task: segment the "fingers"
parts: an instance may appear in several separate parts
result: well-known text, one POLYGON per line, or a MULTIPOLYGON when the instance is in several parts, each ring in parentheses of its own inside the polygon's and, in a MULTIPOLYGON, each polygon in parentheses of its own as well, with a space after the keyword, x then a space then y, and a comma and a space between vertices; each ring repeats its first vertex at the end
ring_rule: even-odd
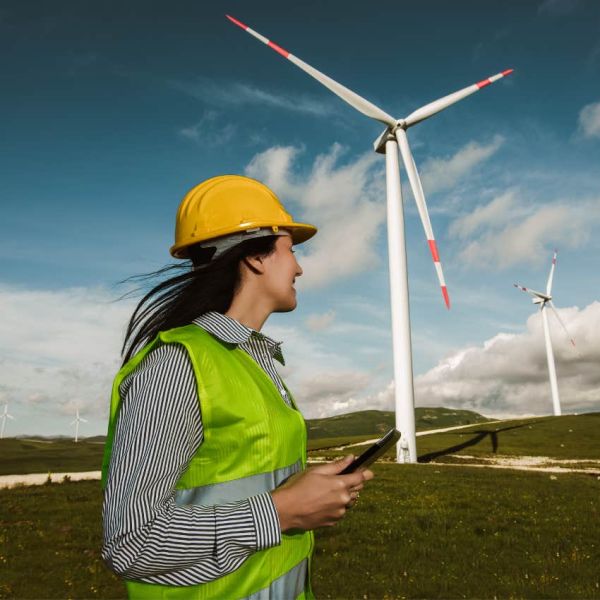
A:
POLYGON ((354 455, 349 455, 342 458, 326 464, 313 467, 313 470, 322 474, 335 475, 339 473, 345 469, 354 459, 354 455))
POLYGON ((365 469, 367 470, 362 471, 364 478, 365 481, 368 481, 374 478, 374 473, 369 469, 365 469))
POLYGON ((356 471, 356 472, 338 476, 337 479, 342 482, 344 486, 348 489, 354 487, 363 483, 366 479, 364 475, 365 471, 356 471))

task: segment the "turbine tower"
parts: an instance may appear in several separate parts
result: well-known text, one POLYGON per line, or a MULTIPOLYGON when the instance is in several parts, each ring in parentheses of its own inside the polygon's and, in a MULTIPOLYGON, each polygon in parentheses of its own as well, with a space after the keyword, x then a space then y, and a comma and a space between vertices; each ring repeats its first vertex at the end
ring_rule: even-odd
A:
POLYGON ((13 420, 14 420, 14 417, 8 413, 8 404, 5 404, 3 413, 0 416, 1 421, 2 419, 2 423, 0 429, 0 439, 3 439, 4 437, 5 426, 7 418, 13 420))
POLYGON ((87 423, 87 420, 84 419, 79 416, 79 410, 77 407, 76 412, 76 419, 70 423, 71 425, 75 424, 75 438, 74 440, 76 444, 78 441, 79 423, 82 422, 87 423))
POLYGON ((557 379, 553 351, 550 334, 547 312, 546 308, 549 306, 569 338, 572 345, 575 346, 575 341, 570 335, 564 323, 557 312, 553 303, 551 294, 554 272, 556 264, 557 252, 555 249, 553 257, 545 293, 538 292, 515 283, 514 286, 532 296, 532 302, 540 307, 543 326, 548 366, 550 383, 554 414, 556 416, 561 416, 561 408, 557 383, 557 379))
POLYGON ((403 434, 397 446, 397 462, 417 462, 415 428, 413 380, 406 250, 398 152, 400 151, 423 226, 446 307, 450 308, 450 301, 419 175, 408 142, 407 129, 511 73, 511 68, 425 105, 402 119, 396 119, 372 103, 319 71, 233 17, 226 15, 228 19, 293 63, 361 113, 383 124, 386 128, 374 143, 375 151, 386 155, 387 220, 394 370, 396 419, 396 428, 403 434))

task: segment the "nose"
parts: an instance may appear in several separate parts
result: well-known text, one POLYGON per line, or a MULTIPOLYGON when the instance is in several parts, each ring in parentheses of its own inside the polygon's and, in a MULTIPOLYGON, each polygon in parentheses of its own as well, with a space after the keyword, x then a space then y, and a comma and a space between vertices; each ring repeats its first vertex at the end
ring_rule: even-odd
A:
POLYGON ((303 273, 303 271, 300 265, 296 259, 296 267, 297 265, 296 273, 296 277, 301 276, 303 273))

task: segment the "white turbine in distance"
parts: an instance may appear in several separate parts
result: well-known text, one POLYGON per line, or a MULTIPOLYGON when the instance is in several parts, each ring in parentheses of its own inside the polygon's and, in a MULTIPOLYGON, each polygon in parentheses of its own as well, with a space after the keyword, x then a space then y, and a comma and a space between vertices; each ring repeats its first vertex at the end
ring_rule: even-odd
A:
POLYGON ((3 413, 0 415, 0 419, 2 419, 2 423, 0 429, 0 439, 4 438, 5 427, 7 418, 14 421, 14 417, 8 413, 8 404, 5 404, 3 413))
POLYGON ((446 306, 450 308, 450 301, 419 175, 411 153, 406 132, 408 128, 428 118, 486 86, 511 73, 511 68, 425 105, 402 119, 396 119, 367 100, 327 76, 231 16, 226 15, 228 19, 293 63, 361 113, 383 124, 387 127, 374 143, 375 151, 386 155, 387 206, 388 242, 394 370, 396 419, 396 428, 403 434, 397 446, 397 462, 417 462, 414 408, 414 399, 407 268, 403 210, 398 155, 399 148, 408 176, 446 306))
POLYGON ((554 414, 556 416, 561 416, 561 409, 557 383, 555 364, 547 314, 547 305, 551 309, 567 335, 572 345, 575 346, 575 341, 570 335, 564 323, 557 312, 553 303, 551 294, 554 272, 556 264, 557 251, 555 250, 545 292, 543 293, 525 287, 515 283, 514 286, 532 296, 532 302, 540 307, 544 333, 549 375, 554 414))
POLYGON ((84 419, 79 416, 79 410, 77 407, 76 412, 76 419, 69 424, 71 425, 75 424, 75 436, 74 440, 76 444, 78 442, 79 424, 81 422, 87 423, 87 420, 84 419))

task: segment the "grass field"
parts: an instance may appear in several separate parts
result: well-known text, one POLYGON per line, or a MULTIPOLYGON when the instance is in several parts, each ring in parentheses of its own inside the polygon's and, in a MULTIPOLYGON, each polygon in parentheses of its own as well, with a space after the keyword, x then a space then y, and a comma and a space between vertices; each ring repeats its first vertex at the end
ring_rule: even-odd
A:
MULTIPOLYGON (((600 459, 600 413, 589 413, 580 415, 570 415, 559 417, 542 417, 516 420, 490 424, 478 424, 467 428, 449 432, 417 437, 417 445, 419 462, 457 462, 451 455, 466 455, 478 457, 503 456, 545 456, 558 459, 596 460, 600 459)), ((325 440, 313 440, 309 447, 310 455, 333 458, 351 452, 360 454, 360 447, 332 451, 331 446, 340 446, 344 441, 355 443, 367 439, 373 436, 349 436, 325 440)), ((389 457, 395 456, 395 448, 388 452, 389 457)))
MULTIPOLYGON (((334 416, 321 419, 307 419, 307 428, 309 440, 315 440, 325 438, 337 438, 347 436, 376 435, 384 433, 395 426, 395 413, 391 411, 368 410, 334 416)), ((428 408, 416 407, 415 412, 415 427, 417 431, 463 425, 488 422, 489 419, 473 411, 442 408, 428 408)))
MULTIPOLYGON (((587 475, 553 475, 426 465, 403 466, 377 465, 375 479, 361 495, 360 502, 336 528, 318 531, 313 578, 316 597, 341 599, 390 598, 600 598, 600 516, 599 511, 600 481, 587 475)), ((103 566, 99 554, 101 535, 101 492, 98 482, 79 482, 0 491, 0 598, 125 598, 123 584, 103 566)))
MULTIPOLYGON (((41 438, 22 439, 9 438, 0 440, 0 475, 57 472, 84 471, 99 470, 102 464, 103 436, 80 440, 76 445, 71 439, 64 438, 49 440, 41 438)), ((309 448, 320 448, 369 439, 394 426, 394 413, 387 411, 361 411, 324 419, 307 420, 307 429, 309 436, 309 448)), ((416 408, 416 428, 420 430, 487 421, 485 417, 473 412, 438 408, 416 408)))
MULTIPOLYGON (((468 454, 472 463, 492 456, 547 456, 557 460, 600 460, 600 412, 586 415, 524 419, 500 423, 481 423, 456 431, 421 436, 417 440, 421 465, 377 464, 376 478, 361 495, 360 502, 336 528, 318 531, 313 574, 314 587, 318 598, 344 599, 387 598, 600 598, 600 478, 591 474, 555 474, 484 469, 442 464, 468 454)), ((101 492, 99 482, 92 481, 0 490, 0 598, 125 598, 124 585, 101 563, 101 492)), ((92 470, 100 466, 103 445, 60 440, 53 442, 0 440, 1 473, 92 470)), ((310 456, 331 457, 349 452, 331 447, 372 437, 368 435, 345 435, 309 441, 310 456)), ((359 454, 360 447, 350 449, 359 454)))

